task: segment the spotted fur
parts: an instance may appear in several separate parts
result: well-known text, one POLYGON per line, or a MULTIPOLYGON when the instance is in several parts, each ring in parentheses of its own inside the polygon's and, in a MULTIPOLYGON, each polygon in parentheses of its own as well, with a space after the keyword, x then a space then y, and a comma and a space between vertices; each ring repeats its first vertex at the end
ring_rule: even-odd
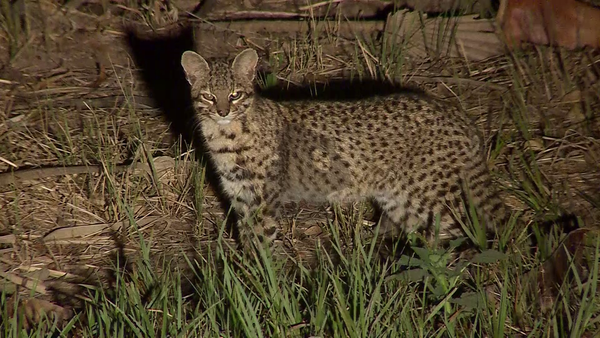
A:
POLYGON ((370 199, 376 201, 384 213, 387 229, 395 232, 402 229, 409 232, 421 229, 431 230, 438 213, 441 221, 441 236, 449 238, 455 237, 462 232, 458 220, 465 217, 463 203, 468 195, 483 220, 491 230, 505 218, 506 210, 493 189, 483 152, 483 141, 470 120, 460 109, 422 94, 400 93, 357 100, 341 101, 320 100, 274 101, 254 93, 255 68, 258 60, 257 52, 248 48, 236 56, 232 63, 221 59, 206 60, 195 52, 187 51, 182 55, 182 65, 190 84, 199 126, 219 175, 224 189, 240 219, 240 233, 244 236, 256 234, 271 239, 275 238, 277 225, 274 219, 282 203, 304 200, 329 203, 346 203, 370 199), (259 220, 253 227, 247 225, 260 211, 259 220))

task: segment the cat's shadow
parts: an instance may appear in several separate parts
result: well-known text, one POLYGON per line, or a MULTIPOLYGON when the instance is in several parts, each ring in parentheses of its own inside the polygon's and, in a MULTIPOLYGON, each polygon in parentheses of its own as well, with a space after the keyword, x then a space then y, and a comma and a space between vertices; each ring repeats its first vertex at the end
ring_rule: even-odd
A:
POLYGON ((180 64, 182 53, 187 50, 194 50, 195 46, 192 27, 183 27, 174 32, 162 35, 156 34, 140 33, 132 27, 125 27, 126 41, 130 48, 131 53, 149 95, 154 100, 156 105, 162 112, 169 123, 175 135, 182 135, 186 143, 201 146, 201 140, 194 135, 192 101, 188 83, 180 64))
MULTIPOLYGON (((189 85, 181 65, 181 55, 188 50, 195 50, 195 44, 193 26, 184 26, 164 34, 157 34, 141 33, 133 27, 125 27, 126 41, 149 96, 153 99, 156 106, 162 113, 169 124, 172 132, 177 139, 181 135, 183 151, 187 151, 194 147, 197 158, 206 159, 207 169, 205 175, 206 180, 216 194, 222 209, 226 211, 230 209, 230 203, 221 189, 218 176, 214 167, 206 155, 206 148, 195 121, 192 100, 189 85)), ((228 217, 227 228, 235 233, 235 217, 228 217)))
MULTIPOLYGON (((288 101, 309 100, 317 98, 323 101, 359 101, 376 96, 384 96, 397 93, 402 93, 405 95, 424 95, 425 92, 416 87, 405 86, 387 81, 376 79, 363 79, 359 80, 339 79, 332 79, 325 82, 304 84, 300 85, 288 84, 283 81, 279 81, 276 85, 270 86, 264 89, 257 88, 257 94, 276 101, 288 101)), ((263 71, 258 74, 259 79, 265 79, 271 74, 267 71, 263 71)))

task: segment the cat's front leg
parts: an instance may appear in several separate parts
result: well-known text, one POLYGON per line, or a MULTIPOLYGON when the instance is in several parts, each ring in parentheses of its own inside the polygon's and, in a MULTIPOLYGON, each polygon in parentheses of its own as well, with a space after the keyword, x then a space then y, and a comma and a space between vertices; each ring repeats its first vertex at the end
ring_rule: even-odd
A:
POLYGON ((279 225, 270 211, 264 203, 256 205, 237 205, 233 203, 234 207, 238 215, 238 224, 239 244, 243 249, 245 251, 251 250, 253 245, 262 245, 271 246, 277 236, 279 225))

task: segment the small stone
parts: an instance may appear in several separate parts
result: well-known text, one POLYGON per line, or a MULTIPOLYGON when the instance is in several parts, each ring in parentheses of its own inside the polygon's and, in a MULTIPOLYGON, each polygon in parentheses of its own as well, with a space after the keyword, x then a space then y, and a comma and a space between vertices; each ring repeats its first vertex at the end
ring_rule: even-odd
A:
POLYGON ((545 149, 543 140, 541 139, 532 139, 525 142, 525 148, 534 151, 538 152, 543 150, 545 149))

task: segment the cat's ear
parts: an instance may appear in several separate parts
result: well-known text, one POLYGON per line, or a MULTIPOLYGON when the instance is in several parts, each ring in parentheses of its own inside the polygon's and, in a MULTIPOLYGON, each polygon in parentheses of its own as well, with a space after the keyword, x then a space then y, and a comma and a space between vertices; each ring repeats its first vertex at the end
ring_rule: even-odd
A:
POLYGON ((233 75, 236 81, 248 84, 252 83, 254 80, 256 71, 256 67, 258 62, 258 56, 256 51, 252 48, 248 48, 236 56, 232 64, 233 75))
POLYGON ((187 79, 190 85, 194 85, 197 81, 207 81, 210 71, 209 65, 203 57, 193 51, 185 51, 182 55, 181 60, 181 64, 184 70, 187 79))

